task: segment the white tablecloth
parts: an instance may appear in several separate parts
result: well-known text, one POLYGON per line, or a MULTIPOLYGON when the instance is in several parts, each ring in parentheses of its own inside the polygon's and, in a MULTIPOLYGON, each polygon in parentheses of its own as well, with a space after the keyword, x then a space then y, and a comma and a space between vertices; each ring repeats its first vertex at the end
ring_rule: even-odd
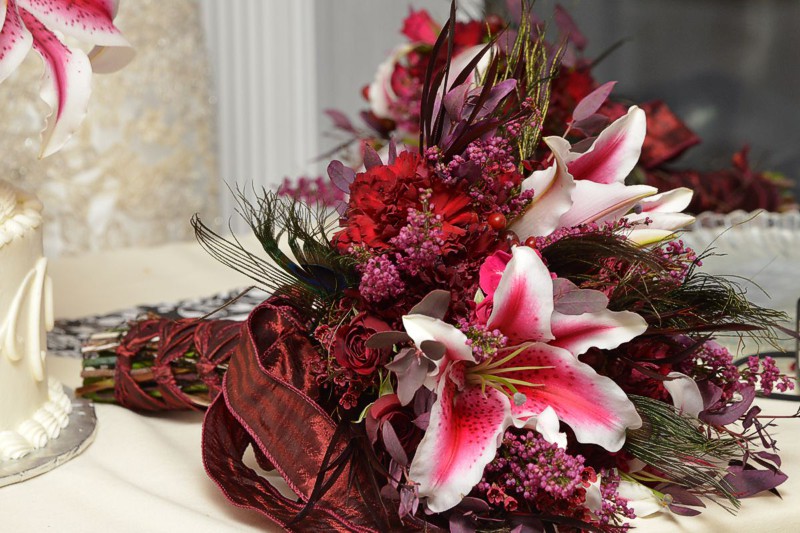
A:
MULTIPOLYGON (((98 427, 96 441, 81 455, 53 471, 36 478, 0 489, 0 531, 19 532, 176 532, 276 531, 275 527, 256 513, 232 507, 205 474, 200 457, 201 413, 176 413, 164 415, 140 415, 115 406, 97 405, 98 427)), ((214 262, 196 243, 185 243, 150 249, 139 249, 93 254, 53 261, 51 266, 56 298, 56 314, 58 318, 78 317, 143 304, 207 295, 249 284, 246 278, 214 262)), ((737 518, 713 505, 698 518, 675 518, 664 515, 637 521, 639 530, 649 532, 703 532, 732 530, 760 532, 795 532, 800 519, 800 421, 786 420, 774 433, 781 447, 785 470, 791 478, 781 488, 783 501, 770 494, 745 500, 737 518)), ((78 387, 80 363, 74 359, 49 358, 50 372, 69 386, 78 387)), ((797 404, 762 399, 759 403, 766 415, 793 414, 797 404)))

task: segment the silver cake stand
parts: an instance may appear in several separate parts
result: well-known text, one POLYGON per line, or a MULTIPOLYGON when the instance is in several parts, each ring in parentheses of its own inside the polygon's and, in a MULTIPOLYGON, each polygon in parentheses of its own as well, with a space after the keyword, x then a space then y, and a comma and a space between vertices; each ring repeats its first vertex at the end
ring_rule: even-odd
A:
POLYGON ((72 390, 65 387, 65 392, 72 402, 72 411, 69 417, 69 425, 62 430, 58 438, 50 440, 45 447, 35 450, 18 460, 0 462, 0 487, 24 481, 52 470, 65 463, 85 450, 94 440, 97 421, 93 405, 87 400, 75 397, 72 390))

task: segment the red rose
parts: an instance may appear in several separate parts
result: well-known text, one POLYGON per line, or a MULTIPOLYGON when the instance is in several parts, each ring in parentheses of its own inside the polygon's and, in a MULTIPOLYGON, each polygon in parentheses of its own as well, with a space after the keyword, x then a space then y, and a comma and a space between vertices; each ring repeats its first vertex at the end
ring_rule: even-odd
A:
POLYGON ((381 397, 370 407, 365 421, 366 425, 366 431, 371 443, 375 445, 378 441, 396 461, 402 465, 407 465, 422 437, 422 431, 414 424, 413 419, 414 414, 409 409, 402 406, 396 394, 389 394, 381 397), (395 449, 398 441, 402 449, 395 449))
POLYGON ((402 33, 412 42, 415 42, 433 45, 437 40, 441 27, 435 22, 427 11, 423 9, 416 11, 410 8, 410 13, 403 23, 402 33))
POLYGON ((365 313, 360 313, 347 324, 340 327, 335 332, 331 349, 338 363, 344 368, 351 370, 357 374, 366 375, 373 373, 378 365, 389 356, 389 351, 385 349, 372 349, 365 346, 366 340, 377 332, 386 331, 390 329, 389 325, 383 321, 365 313))

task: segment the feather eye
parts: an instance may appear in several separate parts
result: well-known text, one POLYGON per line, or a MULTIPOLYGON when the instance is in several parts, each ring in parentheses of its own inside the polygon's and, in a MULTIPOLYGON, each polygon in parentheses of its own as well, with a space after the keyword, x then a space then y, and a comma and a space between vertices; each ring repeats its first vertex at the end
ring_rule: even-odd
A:
POLYGON ((304 308, 311 309, 320 309, 347 288, 354 284, 356 279, 352 259, 339 254, 328 238, 328 234, 332 231, 335 218, 323 206, 312 207, 290 198, 280 197, 275 193, 263 190, 261 195, 253 203, 237 190, 238 212, 250 227, 268 258, 263 258, 247 250, 235 236, 229 238, 223 237, 209 228, 196 216, 191 220, 196 236, 201 245, 214 257, 222 263, 254 280, 260 287, 274 294, 284 294, 304 308), (287 246, 290 254, 284 251, 287 246))

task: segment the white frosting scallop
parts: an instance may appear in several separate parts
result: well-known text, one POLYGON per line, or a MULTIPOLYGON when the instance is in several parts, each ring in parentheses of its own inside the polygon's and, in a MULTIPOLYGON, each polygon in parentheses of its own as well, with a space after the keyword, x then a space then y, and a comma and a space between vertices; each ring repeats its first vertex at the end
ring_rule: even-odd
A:
POLYGON ((67 427, 72 409, 71 401, 65 393, 61 384, 53 378, 49 378, 48 382, 49 400, 28 420, 24 422, 14 431, 7 430, 0 433, 0 461, 19 459, 34 450, 44 447, 49 440, 58 438, 62 429, 67 427))
POLYGON ((9 183, 0 181, 0 247, 4 246, 30 229, 38 228, 42 222, 41 210, 43 205, 36 197, 17 188, 9 183))
POLYGON ((44 447, 49 439, 48 431, 36 420, 32 419, 24 422, 20 425, 17 431, 34 449, 38 449, 44 447))
POLYGON ((15 460, 23 457, 29 453, 32 449, 31 444, 21 435, 14 431, 4 431, 0 433, 0 461, 15 460))

